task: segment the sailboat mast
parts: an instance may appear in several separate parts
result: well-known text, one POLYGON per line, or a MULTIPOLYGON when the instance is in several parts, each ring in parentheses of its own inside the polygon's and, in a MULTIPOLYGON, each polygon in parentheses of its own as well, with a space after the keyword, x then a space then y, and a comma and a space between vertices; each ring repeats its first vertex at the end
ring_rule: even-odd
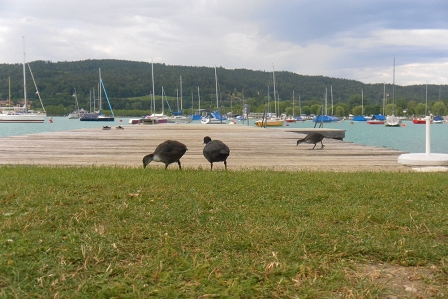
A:
POLYGON ((273 90, 274 94, 274 111, 276 115, 276 117, 278 117, 277 108, 276 92, 275 83, 275 77, 274 64, 273 66, 273 86, 274 92, 273 90))
POLYGON ((363 102, 363 88, 362 90, 362 114, 360 115, 364 115, 363 102))
POLYGON ((218 81, 217 76, 216 65, 215 67, 215 83, 216 99, 216 107, 217 111, 219 107, 218 90, 218 81))
POLYGON ((386 93, 385 84, 385 82, 384 82, 383 86, 384 84, 383 99, 383 116, 385 112, 386 93))
POLYGON ((334 115, 333 110, 333 105, 334 107, 333 103, 333 99, 332 84, 331 86, 331 106, 332 104, 331 109, 331 115, 334 115))
POLYGON ((99 99, 99 106, 100 116, 102 113, 102 100, 101 83, 101 70, 99 67, 99 83, 98 87, 99 99))
POLYGON ((22 36, 23 40, 23 76, 24 94, 24 106, 26 113, 27 111, 27 98, 26 83, 26 79, 25 60, 25 38, 26 37, 22 36))
POLYGON ((182 90, 182 76, 180 76, 180 111, 184 110, 183 109, 182 104, 183 91, 182 90))
POLYGON ((394 115, 395 98, 395 58, 394 56, 393 65, 393 92, 392 90, 393 96, 392 111, 392 115, 394 115))
MULTIPOLYGON (((10 81, 10 76, 8 79, 8 91, 9 89, 8 94, 8 107, 12 106, 11 105, 11 96, 10 81)), ((440 92, 439 94, 439 99, 440 97, 440 92)))
POLYGON ((177 108, 179 112, 179 89, 176 89, 176 98, 177 108))
POLYGON ((194 106, 194 99, 193 90, 191 90, 191 99, 192 97, 191 105, 192 109, 194 106))
POLYGON ((154 77, 153 65, 153 61, 151 58, 151 63, 152 79, 152 100, 153 114, 155 114, 155 94, 154 77))
POLYGON ((268 113, 270 113, 270 87, 268 84, 268 92, 267 96, 268 108, 268 113))
POLYGON ((293 117, 295 115, 294 106, 294 89, 293 91, 293 104, 292 102, 293 106, 293 117))
POLYGON ((198 95, 198 111, 200 111, 200 97, 199 86, 197 87, 198 95))
POLYGON ((162 115, 166 114, 165 113, 165 110, 163 109, 165 105, 163 103, 163 95, 164 91, 163 90, 163 85, 162 87, 162 115))
POLYGON ((324 113, 325 111, 324 115, 327 115, 327 95, 328 91, 327 93, 327 88, 326 86, 325 97, 325 106, 324 106, 325 108, 324 113))
POLYGON ((92 112, 92 90, 89 90, 89 112, 92 112))

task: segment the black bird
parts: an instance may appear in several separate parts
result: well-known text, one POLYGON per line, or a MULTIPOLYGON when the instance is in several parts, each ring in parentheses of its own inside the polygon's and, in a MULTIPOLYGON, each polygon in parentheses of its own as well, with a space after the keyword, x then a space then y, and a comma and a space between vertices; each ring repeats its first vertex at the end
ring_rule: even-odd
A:
POLYGON ((145 156, 143 159, 143 167, 145 168, 151 161, 162 162, 165 164, 165 168, 166 170, 169 164, 177 162, 179 166, 179 169, 181 169, 181 165, 180 158, 184 155, 188 148, 182 143, 177 141, 170 140, 166 140, 157 146, 157 147, 153 153, 145 156))
POLYGON ((203 154, 206 159, 210 162, 211 166, 211 171, 213 168, 213 163, 216 162, 224 162, 225 168, 227 171, 227 164, 226 160, 230 154, 230 150, 228 146, 221 141, 219 140, 213 140, 212 142, 211 137, 208 136, 204 137, 204 144, 206 144, 203 150, 203 154))
POLYGON ((325 136, 319 133, 310 133, 304 138, 300 139, 297 141, 297 145, 299 145, 301 143, 307 143, 314 144, 313 151, 316 145, 316 144, 320 142, 322 146, 321 146, 320 150, 324 148, 322 141, 325 136))

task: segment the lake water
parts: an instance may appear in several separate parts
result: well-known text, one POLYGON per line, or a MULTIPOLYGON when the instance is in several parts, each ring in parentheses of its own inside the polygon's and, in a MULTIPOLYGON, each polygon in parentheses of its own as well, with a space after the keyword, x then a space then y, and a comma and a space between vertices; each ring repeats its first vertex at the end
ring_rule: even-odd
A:
MULTIPOLYGON (((404 121, 402 127, 386 127, 383 125, 370 125, 364 122, 341 121, 332 123, 324 123, 324 128, 330 128, 346 130, 345 141, 366 145, 395 149, 412 153, 426 153, 426 125, 414 125, 411 121, 404 121)), ((49 123, 49 118, 43 123, 39 124, 19 123, 0 123, 0 137, 15 136, 37 133, 63 131, 85 128, 98 128, 106 125, 110 126, 127 125, 129 118, 120 118, 116 117, 114 122, 86 122, 64 117, 53 117, 53 123, 49 123)), ((431 153, 443 153, 448 154, 448 124, 434 124, 430 126, 431 130, 431 153)), ((314 128, 314 123, 309 120, 305 122, 289 123, 284 128, 314 128)))

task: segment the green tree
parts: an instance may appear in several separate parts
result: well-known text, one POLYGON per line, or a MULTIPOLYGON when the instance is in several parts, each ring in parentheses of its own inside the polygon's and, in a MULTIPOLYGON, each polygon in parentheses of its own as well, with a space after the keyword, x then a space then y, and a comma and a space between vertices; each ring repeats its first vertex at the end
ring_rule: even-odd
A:
POLYGON ((345 112, 345 108, 344 110, 343 106, 339 105, 335 107, 335 116, 340 117, 346 116, 345 112))
POLYGON ((311 110, 309 106, 304 106, 303 105, 301 114, 304 114, 308 116, 311 114, 311 110))
POLYGON ((358 115, 362 115, 362 113, 363 107, 360 105, 356 106, 352 109, 352 114, 356 116, 358 115))
POLYGON ((310 107, 310 114, 313 114, 318 115, 322 114, 322 105, 316 104, 315 104, 310 107))
POLYGON ((415 115, 419 115, 421 116, 425 115, 426 107, 426 105, 422 103, 419 103, 415 108, 415 115))
POLYGON ((443 102, 440 101, 433 104, 431 109, 432 109, 431 111, 433 115, 439 115, 444 116, 442 115, 447 115, 447 108, 443 102))

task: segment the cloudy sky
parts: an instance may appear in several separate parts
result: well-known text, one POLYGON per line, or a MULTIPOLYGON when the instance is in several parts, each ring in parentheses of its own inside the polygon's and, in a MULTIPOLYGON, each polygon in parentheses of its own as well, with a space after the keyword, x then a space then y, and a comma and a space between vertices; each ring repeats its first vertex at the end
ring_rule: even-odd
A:
POLYGON ((127 0, 0 0, 0 63, 23 63, 23 36, 25 36, 26 60, 75 61, 90 59, 119 59, 162 63, 177 65, 240 68, 271 71, 274 65, 276 71, 284 70, 306 75, 317 75, 358 80, 367 83, 392 83, 394 56, 396 68, 395 83, 400 85, 421 84, 448 84, 448 1, 444 0, 273 0, 127 0))

